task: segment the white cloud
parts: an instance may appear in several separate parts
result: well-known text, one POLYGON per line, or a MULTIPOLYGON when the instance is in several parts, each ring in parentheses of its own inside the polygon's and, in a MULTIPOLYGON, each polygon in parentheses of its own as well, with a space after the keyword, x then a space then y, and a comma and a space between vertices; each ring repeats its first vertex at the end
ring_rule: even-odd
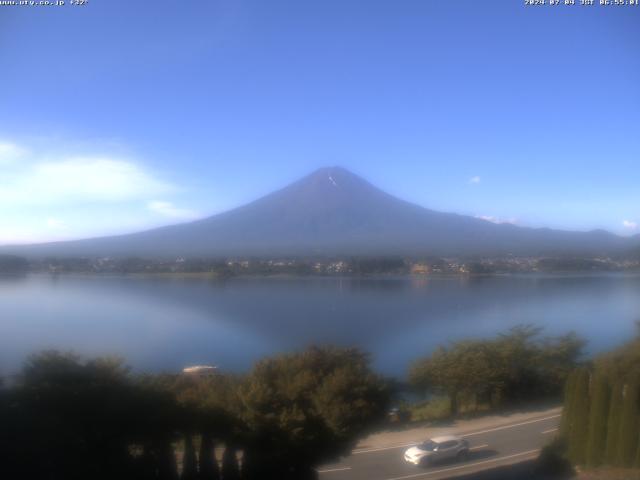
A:
POLYGON ((148 203, 148 208, 152 211, 161 215, 172 218, 183 219, 194 219, 199 216, 198 212, 191 210, 187 209, 179 208, 175 206, 170 202, 166 201, 153 201, 148 203))
POLYGON ((56 218, 48 218, 46 221, 46 225, 51 229, 63 229, 65 228, 65 224, 63 222, 56 218))
POLYGON ((474 218, 476 218, 497 224, 515 224, 518 222, 517 218, 509 218, 505 219, 493 216, 483 215, 478 215, 474 218))
POLYGON ((623 220, 622 224, 625 229, 633 230, 637 230, 639 225, 638 224, 638 223, 633 221, 627 220, 623 220))
POLYGON ((34 148, 0 140, 0 244, 43 242, 97 236, 141 230, 167 223, 167 218, 195 218, 196 212, 178 208, 168 201, 157 203, 150 200, 158 198, 172 200, 166 196, 179 190, 175 185, 163 179, 146 168, 138 161, 128 156, 105 154, 104 150, 93 147, 85 154, 58 154, 59 146, 46 146, 46 155, 41 153, 41 144, 34 148), (155 209, 155 215, 150 209, 150 201, 155 209))
POLYGON ((11 163, 23 157, 27 154, 27 151, 23 148, 13 143, 0 141, 0 166, 11 163))
POLYGON ((479 184, 481 181, 481 177, 479 176, 474 176, 469 179, 469 184, 479 184))
POLYGON ((147 198, 173 190, 171 186, 148 173, 132 162, 123 159, 104 157, 75 157, 37 162, 11 169, 0 178, 0 202, 18 207, 22 205, 50 205, 73 204, 80 202, 120 202, 137 198, 147 198))

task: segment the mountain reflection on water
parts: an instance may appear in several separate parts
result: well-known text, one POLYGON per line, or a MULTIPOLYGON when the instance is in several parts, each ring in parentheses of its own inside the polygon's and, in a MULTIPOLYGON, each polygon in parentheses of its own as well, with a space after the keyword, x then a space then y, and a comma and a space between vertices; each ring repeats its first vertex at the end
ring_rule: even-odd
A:
POLYGON ((46 348, 70 349, 86 355, 111 354, 123 356, 136 370, 177 370, 188 364, 217 364, 223 370, 242 371, 264 355, 301 348, 313 343, 357 346, 371 353, 374 366, 384 374, 403 376, 411 361, 448 341, 470 337, 488 337, 521 323, 541 325, 549 335, 575 330, 589 341, 588 347, 593 353, 621 342, 634 332, 634 321, 640 317, 640 275, 603 274, 599 275, 529 275, 488 277, 238 278, 224 281, 106 276, 30 276, 22 278, 7 278, 0 280, 0 374, 17 369, 27 353, 46 348))

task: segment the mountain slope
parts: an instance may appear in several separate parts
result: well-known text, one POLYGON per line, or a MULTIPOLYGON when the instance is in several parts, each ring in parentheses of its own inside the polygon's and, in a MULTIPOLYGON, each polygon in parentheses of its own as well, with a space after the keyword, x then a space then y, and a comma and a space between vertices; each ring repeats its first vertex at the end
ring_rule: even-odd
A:
POLYGON ((94 256, 112 256, 135 255, 141 256, 294 255, 331 255, 380 254, 422 255, 512 254, 519 255, 562 254, 606 254, 630 247, 633 241, 603 231, 581 232, 523 228, 505 224, 495 224, 471 217, 434 211, 403 201, 384 192, 359 177, 340 167, 321 169, 282 189, 246 205, 224 213, 190 223, 170 226, 128 235, 2 249, 25 255, 94 256))

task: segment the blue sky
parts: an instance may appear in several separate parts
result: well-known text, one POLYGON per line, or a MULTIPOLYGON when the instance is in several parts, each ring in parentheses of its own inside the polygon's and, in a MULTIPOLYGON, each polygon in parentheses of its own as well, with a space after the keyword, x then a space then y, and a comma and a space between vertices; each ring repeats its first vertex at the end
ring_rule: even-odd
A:
POLYGON ((580 229, 605 228, 621 234, 640 233, 640 7, 525 7, 521 1, 401 1, 245 1, 91 0, 83 7, 0 7, 0 243, 31 242, 118 233, 202 217, 248 202, 321 166, 343 165, 391 193, 424 206, 526 225, 580 229))

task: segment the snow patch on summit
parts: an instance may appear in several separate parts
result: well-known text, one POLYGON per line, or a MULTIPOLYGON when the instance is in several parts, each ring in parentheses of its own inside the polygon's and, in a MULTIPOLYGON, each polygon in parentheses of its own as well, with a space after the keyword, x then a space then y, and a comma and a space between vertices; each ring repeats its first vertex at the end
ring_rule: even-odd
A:
POLYGON ((335 187, 338 187, 338 185, 335 181, 331 175, 329 175, 328 178, 332 183, 335 187))

